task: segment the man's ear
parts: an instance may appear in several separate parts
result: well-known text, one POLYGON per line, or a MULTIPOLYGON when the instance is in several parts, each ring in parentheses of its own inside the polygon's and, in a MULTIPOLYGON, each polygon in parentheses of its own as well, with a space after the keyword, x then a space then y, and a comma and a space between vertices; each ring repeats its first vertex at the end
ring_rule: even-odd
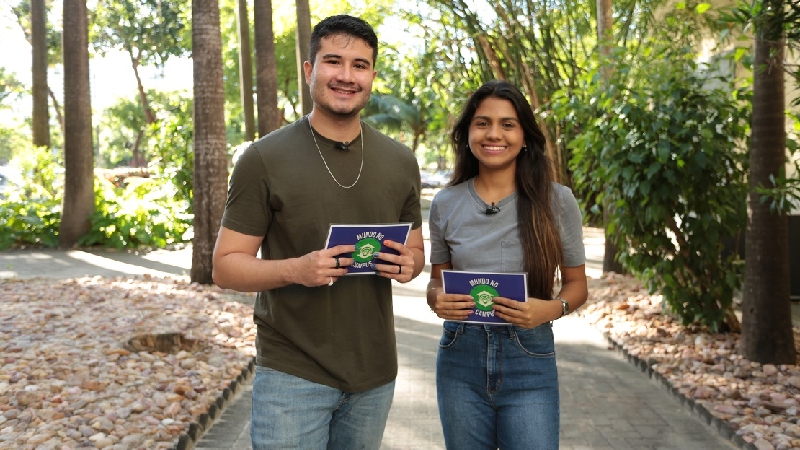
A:
POLYGON ((310 86, 311 75, 312 75, 314 68, 313 64, 309 61, 304 61, 303 66, 303 68, 306 84, 310 86))

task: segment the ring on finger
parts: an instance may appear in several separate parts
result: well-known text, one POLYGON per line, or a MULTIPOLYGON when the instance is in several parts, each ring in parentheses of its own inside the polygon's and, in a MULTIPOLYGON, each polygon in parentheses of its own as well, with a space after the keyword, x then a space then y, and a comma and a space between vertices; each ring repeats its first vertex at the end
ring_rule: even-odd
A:
POLYGON ((335 268, 337 268, 337 269, 341 267, 340 263, 340 259, 337 255, 335 258, 334 256, 335 262, 335 268))
POLYGON ((401 274, 402 272, 402 266, 398 266, 398 274, 401 274))

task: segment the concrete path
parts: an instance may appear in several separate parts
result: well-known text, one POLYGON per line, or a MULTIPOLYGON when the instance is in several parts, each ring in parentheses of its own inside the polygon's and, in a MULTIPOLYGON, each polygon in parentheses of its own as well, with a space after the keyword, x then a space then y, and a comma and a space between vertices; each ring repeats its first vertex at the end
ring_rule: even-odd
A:
MULTIPOLYGON (((578 317, 570 316, 556 322, 555 329, 562 409, 561 450, 590 449, 594 450, 687 449, 719 450, 737 448, 660 385, 609 347, 607 340, 595 329, 578 317)), ((425 303, 424 293, 430 268, 410 284, 393 286, 399 361, 400 365, 395 396, 381 450, 431 450, 444 449, 435 396, 435 358, 441 330, 441 320, 431 313, 425 303)), ((191 264, 191 248, 171 251, 162 250, 139 254, 126 252, 34 250, 0 252, 0 278, 27 278, 37 276, 64 278, 87 276, 113 277, 140 274, 165 275, 188 275, 191 264)), ((249 450, 250 385, 238 391, 221 416, 194 447, 199 450, 249 450)), ((602 257, 602 234, 588 229, 586 237, 589 276, 599 276, 602 257)))

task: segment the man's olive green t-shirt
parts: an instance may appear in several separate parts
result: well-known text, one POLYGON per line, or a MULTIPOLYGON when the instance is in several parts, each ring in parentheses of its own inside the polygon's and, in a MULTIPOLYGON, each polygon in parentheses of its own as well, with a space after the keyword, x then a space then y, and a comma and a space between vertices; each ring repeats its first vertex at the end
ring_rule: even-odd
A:
MULTIPOLYGON (((241 233, 265 237, 261 247, 261 258, 275 260, 298 257, 324 248, 330 225, 410 222, 414 230, 421 226, 419 167, 413 153, 405 146, 383 135, 362 122, 362 134, 343 151, 334 147, 334 142, 316 133, 317 148, 305 117, 258 140, 242 153, 233 170, 222 226, 241 233), (360 171, 363 140, 363 167, 360 171)), ((397 358, 390 280, 375 275, 348 275, 340 278, 333 286, 309 287, 293 285, 258 293, 253 319, 257 326, 257 364, 348 392, 362 392, 385 384, 397 378, 397 358)))

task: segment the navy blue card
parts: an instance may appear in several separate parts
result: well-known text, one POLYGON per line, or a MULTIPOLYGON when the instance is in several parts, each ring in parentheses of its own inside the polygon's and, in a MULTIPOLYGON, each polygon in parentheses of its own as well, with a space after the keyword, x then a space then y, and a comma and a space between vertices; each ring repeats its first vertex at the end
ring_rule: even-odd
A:
POLYGON ((505 325, 509 323, 496 316, 492 307, 494 297, 503 297, 518 301, 527 301, 527 273, 507 273, 475 272, 448 270, 442 270, 442 280, 444 292, 450 294, 463 294, 472 296, 475 303, 474 310, 464 322, 505 325))
POLYGON ((338 256, 343 257, 354 258, 354 263, 348 267, 348 275, 357 274, 376 274, 374 264, 390 264, 372 255, 377 252, 388 253, 398 255, 397 251, 383 245, 384 240, 391 240, 405 245, 412 223, 398 223, 396 224, 360 224, 356 225, 340 224, 331 224, 324 248, 329 248, 343 244, 355 245, 356 249, 352 254, 346 253, 338 256))

